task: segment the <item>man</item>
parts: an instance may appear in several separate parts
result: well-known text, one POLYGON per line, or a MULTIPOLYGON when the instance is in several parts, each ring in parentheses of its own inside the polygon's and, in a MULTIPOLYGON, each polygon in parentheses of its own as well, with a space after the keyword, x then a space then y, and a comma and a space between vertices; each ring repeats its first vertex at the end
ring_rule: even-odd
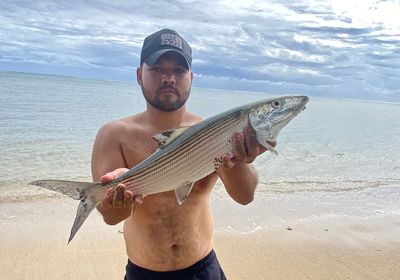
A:
MULTIPOLYGON (((107 224, 116 224, 124 220, 124 235, 128 260, 125 279, 226 279, 213 250, 213 223, 210 205, 210 194, 218 177, 221 179, 229 195, 238 203, 247 204, 252 201, 258 177, 250 163, 266 149, 257 144, 253 132, 250 128, 234 136, 235 155, 232 159, 227 155, 223 157, 224 165, 208 176, 196 182, 187 200, 181 206, 177 202, 173 191, 141 197, 133 197, 133 193, 121 185, 108 190, 104 199, 98 208, 107 224)), ((191 69, 192 55, 190 46, 176 31, 163 29, 147 37, 144 41, 140 61, 140 66, 137 70, 137 81, 140 86, 147 105, 145 111, 136 115, 107 124, 100 129, 94 144, 92 158, 92 173, 94 181, 109 181, 120 175, 146 158, 157 149, 157 144, 151 136, 168 129, 193 125, 203 119, 187 111, 185 104, 190 92, 193 76, 191 69)))

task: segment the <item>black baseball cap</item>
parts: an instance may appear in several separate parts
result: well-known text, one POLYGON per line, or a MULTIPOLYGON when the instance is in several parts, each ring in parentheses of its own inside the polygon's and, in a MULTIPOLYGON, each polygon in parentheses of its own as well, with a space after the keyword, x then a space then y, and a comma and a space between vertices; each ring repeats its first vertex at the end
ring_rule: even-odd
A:
POLYGON ((145 38, 141 52, 140 63, 141 66, 144 62, 145 63, 150 66, 154 65, 160 57, 164 54, 168 52, 174 52, 179 54, 183 57, 186 62, 189 70, 192 62, 192 52, 191 48, 188 43, 184 40, 182 36, 175 31, 170 29, 163 29, 152 34, 145 38))

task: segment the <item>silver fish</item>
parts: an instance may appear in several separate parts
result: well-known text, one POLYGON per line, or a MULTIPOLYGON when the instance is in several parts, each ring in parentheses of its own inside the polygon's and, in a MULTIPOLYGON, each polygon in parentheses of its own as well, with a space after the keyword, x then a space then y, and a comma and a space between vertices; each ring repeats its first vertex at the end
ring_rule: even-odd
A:
POLYGON ((159 144, 159 149, 144 160, 119 177, 107 183, 80 182, 57 180, 41 180, 28 183, 65 194, 80 202, 68 242, 70 242, 91 212, 103 199, 107 189, 122 183, 133 192, 134 196, 147 195, 175 190, 177 201, 181 205, 188 196, 192 188, 194 182, 210 174, 221 166, 223 155, 228 154, 233 158, 233 143, 232 139, 234 134, 242 131, 250 125, 256 134, 257 142, 276 154, 276 150, 267 142, 275 142, 280 131, 286 124, 303 110, 309 98, 305 96, 285 96, 259 101, 233 109, 206 119, 190 127, 185 127, 163 132, 153 137, 159 144))

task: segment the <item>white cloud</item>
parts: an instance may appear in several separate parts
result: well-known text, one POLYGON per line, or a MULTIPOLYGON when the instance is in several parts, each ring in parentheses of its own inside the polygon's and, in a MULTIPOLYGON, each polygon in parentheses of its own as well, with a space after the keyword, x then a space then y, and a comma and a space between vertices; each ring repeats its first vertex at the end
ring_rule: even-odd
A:
MULTIPOLYGON (((316 37, 311 36, 313 35, 303 35, 295 34, 293 39, 301 43, 305 43, 304 42, 312 44, 318 46, 334 48, 339 48, 337 49, 344 48, 357 48, 357 46, 345 41, 340 39, 340 38, 336 39, 332 39, 326 38, 327 39, 316 37)), ((340 36, 346 38, 348 38, 347 33, 346 36, 340 36)))
POLYGON ((346 88, 346 95, 358 95, 360 88, 377 96, 381 93, 393 97, 396 80, 400 75, 400 60, 399 56, 400 32, 398 17, 400 10, 400 1, 312 0, 295 1, 225 0, 209 2, 206 6, 201 0, 166 1, 160 0, 143 2, 137 1, 58 1, 20 1, 2 0, 0 4, 0 23, 0 70, 12 70, 14 62, 18 70, 22 64, 47 66, 48 72, 63 69, 70 74, 77 69, 85 69, 84 73, 94 79, 101 68, 104 73, 115 74, 111 79, 125 78, 137 65, 141 46, 145 36, 163 27, 169 27, 177 30, 191 43, 193 50, 193 67, 202 86, 237 87, 241 89, 262 90, 269 86, 278 91, 280 86, 282 91, 300 88, 310 92, 334 95, 346 88))
POLYGON ((274 47, 269 47, 264 49, 264 55, 271 57, 278 58, 307 62, 323 63, 328 59, 321 55, 310 55, 305 53, 301 51, 294 50, 281 48, 277 47, 273 48, 274 47))
POLYGON ((399 24, 398 17, 400 14, 400 1, 387 1, 365 0, 361 1, 355 0, 332 0, 330 3, 332 9, 335 14, 339 15, 343 15, 351 19, 353 26, 362 27, 377 25, 382 25, 386 29, 390 29, 399 30, 399 24))

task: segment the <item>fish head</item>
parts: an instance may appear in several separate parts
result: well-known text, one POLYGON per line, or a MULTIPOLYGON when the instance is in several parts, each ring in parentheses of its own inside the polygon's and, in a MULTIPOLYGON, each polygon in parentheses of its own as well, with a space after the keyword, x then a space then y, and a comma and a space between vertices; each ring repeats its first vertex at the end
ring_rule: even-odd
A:
POLYGON ((281 129, 288 124, 291 119, 292 119, 305 109, 305 106, 309 99, 307 96, 285 96, 266 100, 253 104, 250 108, 249 117, 249 121, 257 136, 257 141, 262 145, 268 148, 272 148, 266 142, 276 142, 277 138, 281 129))

